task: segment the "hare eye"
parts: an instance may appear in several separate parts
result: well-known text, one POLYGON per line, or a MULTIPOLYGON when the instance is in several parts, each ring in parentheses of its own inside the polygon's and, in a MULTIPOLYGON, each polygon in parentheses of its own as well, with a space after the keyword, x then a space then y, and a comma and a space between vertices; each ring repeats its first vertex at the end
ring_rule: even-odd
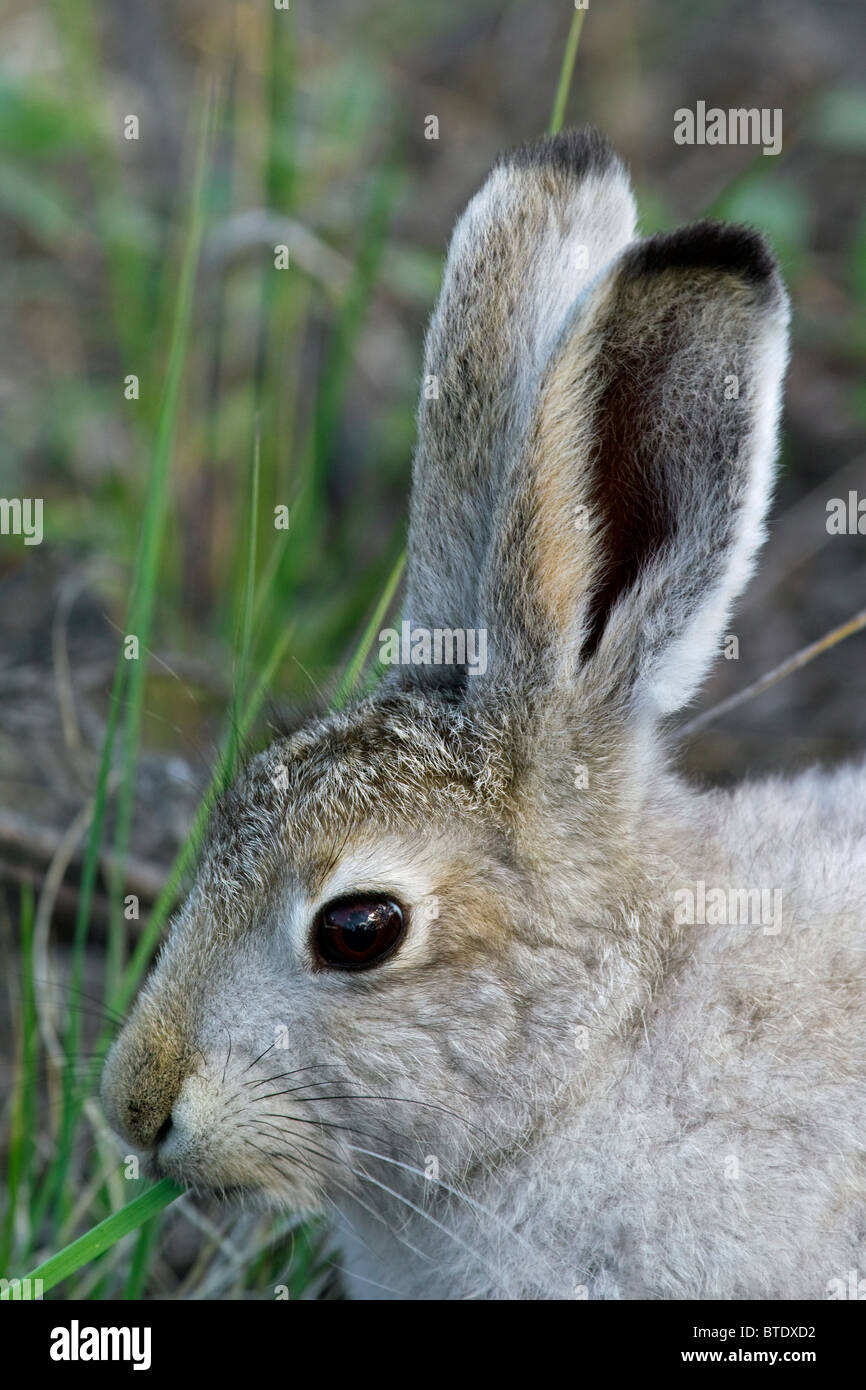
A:
POLYGON ((403 910, 398 903, 389 898, 370 895, 346 895, 327 904, 319 910, 314 920, 312 944, 320 965, 339 968, 360 970, 379 962, 393 951, 404 933, 405 921, 403 910))

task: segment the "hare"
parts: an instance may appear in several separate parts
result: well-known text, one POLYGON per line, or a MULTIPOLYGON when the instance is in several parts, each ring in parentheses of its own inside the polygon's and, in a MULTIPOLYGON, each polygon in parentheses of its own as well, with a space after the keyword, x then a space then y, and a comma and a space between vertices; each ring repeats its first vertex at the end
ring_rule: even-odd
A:
POLYGON ((671 766, 663 720, 691 700, 723 639, 731 604, 746 582, 765 529, 786 352, 788 302, 770 251, 755 231, 708 222, 639 240, 626 172, 600 135, 586 130, 546 138, 501 158, 456 225, 428 338, 412 489, 405 613, 414 658, 393 667, 375 694, 303 728, 254 758, 217 808, 195 885, 106 1065, 102 1097, 112 1126, 159 1173, 211 1194, 334 1216, 348 1291, 357 1299, 826 1298, 866 1264, 866 775, 854 768, 709 792, 691 789, 671 766), (432 631, 486 633, 486 667, 429 658, 432 631))

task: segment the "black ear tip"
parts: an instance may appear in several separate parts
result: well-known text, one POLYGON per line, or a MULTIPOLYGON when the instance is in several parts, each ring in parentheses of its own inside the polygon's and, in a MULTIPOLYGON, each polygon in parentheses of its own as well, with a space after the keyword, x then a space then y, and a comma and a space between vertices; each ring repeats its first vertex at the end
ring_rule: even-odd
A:
POLYGON ((650 237, 635 248, 632 258, 632 270, 637 275, 655 274, 668 270, 703 270, 735 274, 755 287, 774 288, 778 281, 778 272, 775 258, 765 238, 753 228, 707 220, 680 229, 673 233, 650 237))
POLYGON ((605 136, 592 127, 566 129, 556 135, 547 135, 537 140, 527 142, 500 156, 497 165, 513 168, 547 168, 561 175, 573 178, 603 173, 620 167, 620 161, 605 136))

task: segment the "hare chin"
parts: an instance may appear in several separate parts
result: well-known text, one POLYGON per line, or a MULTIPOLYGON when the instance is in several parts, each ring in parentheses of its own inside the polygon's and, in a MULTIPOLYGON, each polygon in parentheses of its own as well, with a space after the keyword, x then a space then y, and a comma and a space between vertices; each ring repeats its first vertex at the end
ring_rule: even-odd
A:
POLYGON ((152 1180, 168 1178, 186 1188, 195 1198, 215 1201, 241 1209, 274 1212, 284 1211, 287 1207, 313 1209, 309 1194, 302 1192, 302 1183, 293 1184, 288 1177, 274 1180, 263 1174, 260 1178, 251 1178, 240 1181, 234 1178, 221 1182, 217 1173, 210 1171, 205 1175, 184 1166, 176 1165, 149 1154, 141 1162, 142 1175, 152 1180))
POLYGON ((196 1197, 212 1199, 240 1210, 253 1210, 265 1212, 275 1212, 285 1210, 287 1204, 285 1196, 261 1186, 247 1186, 240 1184, 234 1184, 222 1188, 209 1185, 195 1185, 193 1190, 196 1197))

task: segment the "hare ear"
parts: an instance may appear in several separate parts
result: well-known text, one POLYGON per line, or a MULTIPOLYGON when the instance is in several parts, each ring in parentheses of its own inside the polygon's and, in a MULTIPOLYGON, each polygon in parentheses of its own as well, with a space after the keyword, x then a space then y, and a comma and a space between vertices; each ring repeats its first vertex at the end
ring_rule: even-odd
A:
POLYGON ((750 576, 771 488, 781 384, 786 360, 787 300, 770 253, 758 234, 746 229, 705 223, 634 244, 621 253, 579 302, 546 367, 523 453, 500 500, 495 542, 486 563, 480 594, 482 621, 488 628, 489 681, 527 686, 551 680, 589 682, 597 699, 629 692, 665 714, 684 704, 695 691, 717 648, 732 601, 750 576))
MULTIPOLYGON (((477 627, 479 578, 491 540, 493 516, 504 478, 529 421, 541 371, 571 307, 586 285, 634 235, 634 205, 624 170, 604 140, 591 129, 547 138, 502 157, 457 223, 448 254, 441 293, 429 327, 418 421, 419 440, 413 467, 405 619, 426 629, 477 627)), ((402 671, 401 680, 437 684, 458 681, 465 672, 433 667, 402 671)))

